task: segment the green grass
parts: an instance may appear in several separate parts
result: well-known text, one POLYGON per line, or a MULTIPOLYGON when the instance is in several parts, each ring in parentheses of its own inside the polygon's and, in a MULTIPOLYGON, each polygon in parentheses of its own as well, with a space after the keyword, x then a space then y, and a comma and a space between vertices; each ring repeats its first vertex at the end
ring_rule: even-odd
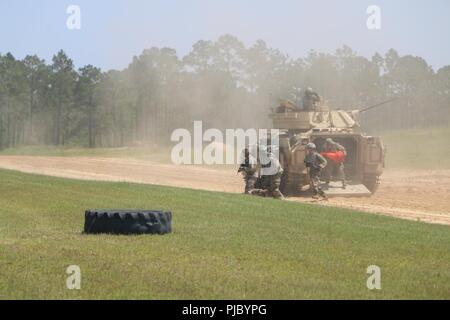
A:
POLYGON ((450 299, 450 227, 408 221, 353 211, 239 195, 135 184, 69 180, 0 170, 0 298, 55 299, 141 298, 148 299, 263 299, 344 298, 383 299, 411 298, 450 299), (121 236, 107 235, 85 235, 81 233, 84 221, 84 209, 94 207, 168 209, 174 212, 173 233, 166 235, 121 236), (366 286, 366 267, 374 264, 382 268, 382 289, 370 291, 366 286), (66 267, 73 264, 79 265, 82 272, 81 290, 66 290, 66 267))
POLYGON ((444 128, 421 129, 416 129, 393 131, 385 132, 380 134, 387 147, 386 164, 387 168, 427 169, 450 169, 450 128, 444 128))
POLYGON ((133 147, 111 148, 93 148, 71 147, 62 147, 39 145, 34 146, 23 146, 12 148, 8 148, 0 151, 0 155, 11 155, 34 156, 49 156, 72 157, 103 157, 126 158, 133 158, 166 163, 170 161, 170 148, 166 147, 133 147))
MULTIPOLYGON (((22 146, 0 150, 0 156, 43 156, 66 157, 94 157, 117 158, 144 160, 168 164, 172 164, 171 157, 171 147, 132 147, 110 148, 94 148, 72 147, 63 147, 39 145, 34 145, 32 146, 22 146)), ((195 165, 193 166, 211 169, 225 170, 237 169, 236 165, 215 164, 213 165, 195 165)), ((192 153, 192 164, 194 161, 192 153)))

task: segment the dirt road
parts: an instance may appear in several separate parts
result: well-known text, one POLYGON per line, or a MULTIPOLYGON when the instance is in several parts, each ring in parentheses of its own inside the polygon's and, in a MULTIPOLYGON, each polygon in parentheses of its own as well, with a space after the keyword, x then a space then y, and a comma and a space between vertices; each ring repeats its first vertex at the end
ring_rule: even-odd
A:
MULTIPOLYGON (((242 192, 242 180, 235 170, 229 169, 215 169, 191 166, 177 166, 141 160, 117 158, 67 157, 4 156, 0 156, 0 168, 16 170, 24 172, 79 179, 111 181, 122 181, 155 184, 236 193, 242 192)), ((376 194, 370 197, 358 198, 332 198, 328 201, 314 201, 308 198, 289 198, 290 201, 313 202, 320 205, 335 206, 388 215, 406 219, 450 225, 450 170, 420 171, 411 171, 405 170, 399 171, 387 170, 382 177, 382 182, 376 194)))

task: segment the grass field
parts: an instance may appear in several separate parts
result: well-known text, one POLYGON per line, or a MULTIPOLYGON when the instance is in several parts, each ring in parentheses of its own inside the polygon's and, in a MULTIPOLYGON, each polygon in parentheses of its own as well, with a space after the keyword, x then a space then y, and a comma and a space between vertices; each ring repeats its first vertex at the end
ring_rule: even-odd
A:
POLYGON ((402 130, 386 132, 380 134, 387 147, 386 164, 387 168, 427 169, 450 169, 450 128, 434 128, 432 129, 418 129, 402 130))
POLYGON ((160 147, 133 147, 111 148, 93 148, 71 147, 62 147, 39 145, 33 146, 22 146, 14 148, 8 148, 0 151, 0 155, 13 155, 36 156, 49 156, 72 157, 78 156, 89 157, 103 157, 126 158, 133 158, 168 163, 170 160, 171 149, 167 147, 166 148, 160 147))
POLYGON ((81 181, 25 174, 0 169, 0 298, 61 299, 135 298, 154 299, 203 299, 207 298, 242 299, 361 298, 366 299, 429 298, 450 299, 450 227, 426 224, 347 210, 238 195, 134 184, 81 181), (141 236, 83 235, 84 209, 94 207, 168 209, 174 212, 173 233, 162 236, 141 236), (80 266, 82 274, 81 290, 67 290, 66 285, 66 267, 74 264, 80 266), (366 269, 370 264, 381 267, 381 290, 368 290, 366 269))

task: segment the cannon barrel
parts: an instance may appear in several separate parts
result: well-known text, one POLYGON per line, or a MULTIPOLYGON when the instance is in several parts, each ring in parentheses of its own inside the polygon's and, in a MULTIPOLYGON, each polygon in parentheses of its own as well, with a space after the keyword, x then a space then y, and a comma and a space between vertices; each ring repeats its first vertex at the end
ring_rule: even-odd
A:
POLYGON ((358 113, 362 113, 372 109, 388 103, 394 101, 398 99, 397 97, 395 98, 393 98, 380 103, 375 104, 365 108, 356 110, 358 113))

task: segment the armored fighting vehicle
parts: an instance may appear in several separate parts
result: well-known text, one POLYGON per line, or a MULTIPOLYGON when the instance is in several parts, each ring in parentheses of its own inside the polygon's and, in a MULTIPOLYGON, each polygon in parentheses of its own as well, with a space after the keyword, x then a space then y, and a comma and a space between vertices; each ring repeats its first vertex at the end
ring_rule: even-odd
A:
POLYGON ((391 101, 387 101, 361 110, 353 110, 347 111, 338 109, 334 110, 325 105, 316 106, 313 110, 305 111, 288 101, 281 101, 280 106, 272 110, 270 117, 273 123, 273 128, 280 130, 279 143, 279 149, 280 161, 284 171, 281 182, 281 191, 286 195, 293 195, 308 189, 304 187, 310 184, 307 172, 304 162, 306 145, 309 141, 315 143, 319 153, 327 138, 331 138, 345 147, 347 152, 347 156, 344 164, 346 177, 348 184, 346 188, 342 188, 342 184, 331 181, 328 187, 323 187, 325 192, 329 195, 350 196, 368 196, 374 193, 379 183, 379 178, 384 169, 385 147, 380 137, 367 135, 362 132, 358 119, 358 114, 391 101))

